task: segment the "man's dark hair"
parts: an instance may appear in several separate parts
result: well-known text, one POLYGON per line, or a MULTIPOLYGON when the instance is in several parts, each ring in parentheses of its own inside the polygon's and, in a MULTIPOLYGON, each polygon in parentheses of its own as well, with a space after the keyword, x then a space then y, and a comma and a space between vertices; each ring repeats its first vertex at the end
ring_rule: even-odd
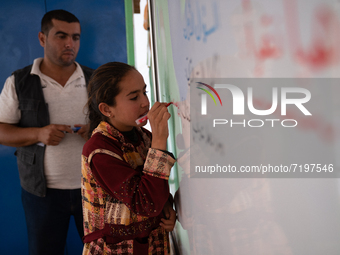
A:
POLYGON ((43 17, 41 21, 41 32, 45 34, 47 36, 50 30, 53 26, 52 19, 54 19, 67 22, 70 23, 75 22, 80 23, 77 17, 71 13, 67 11, 61 9, 57 10, 53 10, 46 13, 43 17))

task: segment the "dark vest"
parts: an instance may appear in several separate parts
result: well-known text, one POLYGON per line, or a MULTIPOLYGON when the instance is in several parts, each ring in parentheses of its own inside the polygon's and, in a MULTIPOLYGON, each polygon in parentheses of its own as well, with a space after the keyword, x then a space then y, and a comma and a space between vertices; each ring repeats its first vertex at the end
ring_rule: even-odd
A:
MULTIPOLYGON (((19 127, 43 127, 50 124, 48 105, 45 101, 39 76, 30 74, 32 66, 31 65, 13 72, 15 79, 15 87, 19 103, 19 108, 21 112, 21 118, 18 124, 19 127)), ((45 146, 41 146, 33 143, 32 145, 23 147, 17 147, 15 154, 17 157, 17 161, 19 172, 21 186, 27 191, 35 195, 42 197, 46 196, 46 182, 44 174, 44 160, 45 146)), ((87 85, 94 70, 81 65, 87 85)))

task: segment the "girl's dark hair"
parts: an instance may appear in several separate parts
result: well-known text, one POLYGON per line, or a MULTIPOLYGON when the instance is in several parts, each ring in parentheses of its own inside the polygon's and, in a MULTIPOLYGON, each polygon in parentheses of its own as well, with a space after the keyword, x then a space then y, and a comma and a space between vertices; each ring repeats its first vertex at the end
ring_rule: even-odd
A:
POLYGON ((98 125, 102 121, 106 121, 109 119, 102 114, 98 108, 98 105, 103 102, 110 106, 116 106, 115 98, 120 92, 119 82, 126 76, 128 72, 132 70, 136 70, 134 67, 124 63, 118 62, 110 62, 103 65, 96 69, 92 75, 88 85, 88 103, 87 101, 89 127, 88 138, 90 138, 93 131, 98 125))

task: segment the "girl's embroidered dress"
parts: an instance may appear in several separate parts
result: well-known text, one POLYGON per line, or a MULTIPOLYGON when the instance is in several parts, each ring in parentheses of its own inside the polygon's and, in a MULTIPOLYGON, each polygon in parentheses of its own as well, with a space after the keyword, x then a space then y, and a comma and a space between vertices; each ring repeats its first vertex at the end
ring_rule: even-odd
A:
POLYGON ((169 246, 168 235, 163 228, 159 226, 160 220, 163 216, 162 209, 169 197, 168 178, 175 159, 167 153, 156 149, 151 149, 151 133, 143 128, 136 128, 138 137, 137 142, 130 142, 117 130, 106 122, 101 122, 93 132, 92 136, 84 147, 82 157, 82 187, 85 242, 83 254, 169 254, 169 246))

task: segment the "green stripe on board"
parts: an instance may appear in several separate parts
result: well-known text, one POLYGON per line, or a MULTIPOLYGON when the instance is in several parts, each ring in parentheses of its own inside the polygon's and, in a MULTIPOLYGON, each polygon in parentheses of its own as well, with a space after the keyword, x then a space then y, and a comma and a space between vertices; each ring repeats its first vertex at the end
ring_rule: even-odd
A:
POLYGON ((126 0, 124 1, 125 5, 125 15, 126 29, 126 33, 127 53, 127 61, 129 65, 135 66, 134 46, 134 36, 133 17, 133 12, 134 14, 133 5, 133 0, 126 0))

